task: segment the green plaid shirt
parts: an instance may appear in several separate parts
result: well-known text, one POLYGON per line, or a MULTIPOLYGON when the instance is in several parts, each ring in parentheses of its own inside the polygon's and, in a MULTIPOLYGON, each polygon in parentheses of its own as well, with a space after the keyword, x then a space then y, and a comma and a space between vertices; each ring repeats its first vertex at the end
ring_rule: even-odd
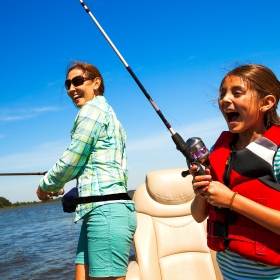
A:
MULTIPOLYGON (((57 162, 40 181, 40 188, 45 191, 50 191, 57 192, 69 181, 77 177, 78 179, 78 187, 79 197, 94 196, 99 196, 116 193, 123 193, 127 192, 127 183, 128 175, 126 150, 125 145, 126 137, 126 133, 116 116, 112 108, 107 102, 104 96, 96 96, 90 101, 83 105, 76 117, 71 133, 71 142, 67 150, 57 162)), ((83 204, 79 204, 76 208, 75 222, 97 206, 106 203, 114 203, 115 201, 109 201, 105 202, 100 202, 83 204)), ((117 202, 134 203, 131 201, 117 201, 117 202)))

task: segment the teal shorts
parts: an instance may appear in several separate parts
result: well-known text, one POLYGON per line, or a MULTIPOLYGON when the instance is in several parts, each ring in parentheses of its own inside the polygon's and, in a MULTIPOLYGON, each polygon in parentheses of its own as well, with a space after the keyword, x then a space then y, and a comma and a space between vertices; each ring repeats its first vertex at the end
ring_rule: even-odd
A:
POLYGON ((136 229, 136 216, 135 205, 131 203, 109 203, 97 207, 84 216, 79 239, 75 264, 84 264, 89 265, 89 276, 94 277, 112 277, 125 276, 129 260, 129 256, 130 246, 133 240, 133 236, 136 229))

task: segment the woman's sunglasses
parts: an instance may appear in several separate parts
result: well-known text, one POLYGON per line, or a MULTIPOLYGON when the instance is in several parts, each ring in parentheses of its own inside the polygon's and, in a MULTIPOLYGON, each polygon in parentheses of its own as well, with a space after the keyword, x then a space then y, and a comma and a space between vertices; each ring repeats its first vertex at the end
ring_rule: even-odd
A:
POLYGON ((72 79, 73 80, 67 79, 65 82, 65 86, 67 90, 69 90, 71 86, 72 83, 74 87, 75 87, 83 85, 86 80, 91 80, 94 78, 90 77, 77 76, 72 79))

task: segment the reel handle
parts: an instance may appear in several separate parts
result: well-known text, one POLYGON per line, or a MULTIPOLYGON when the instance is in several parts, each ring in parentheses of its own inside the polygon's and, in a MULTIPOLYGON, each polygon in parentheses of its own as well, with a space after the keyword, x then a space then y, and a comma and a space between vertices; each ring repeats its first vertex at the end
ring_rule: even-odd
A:
MULTIPOLYGON (((193 173, 195 176, 202 175, 206 175, 206 173, 204 169, 200 169, 196 171, 193 171, 193 173)), ((190 171, 188 170, 184 171, 182 171, 181 175, 182 177, 186 177, 186 176, 190 175, 190 171)), ((195 165, 197 165, 196 162, 195 165)))
POLYGON ((65 191, 64 192, 64 188, 59 191, 55 193, 52 193, 52 196, 59 197, 57 196, 63 195, 65 191))

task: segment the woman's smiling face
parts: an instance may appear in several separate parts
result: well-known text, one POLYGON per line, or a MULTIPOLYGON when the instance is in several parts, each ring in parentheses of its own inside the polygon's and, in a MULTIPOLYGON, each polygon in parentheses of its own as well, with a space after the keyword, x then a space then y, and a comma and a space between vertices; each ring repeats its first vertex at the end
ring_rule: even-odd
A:
MULTIPOLYGON (((72 83, 67 92, 69 96, 76 105, 76 106, 80 108, 87 102, 93 99, 95 95, 94 92, 96 88, 95 82, 95 78, 94 80, 85 80, 83 84, 75 87, 72 83)), ((79 76, 88 77, 88 74, 84 73, 83 69, 75 68, 68 73, 67 79, 71 80, 75 77, 79 76)))
POLYGON ((264 129, 264 116, 260 113, 260 109, 262 102, 259 97, 256 91, 251 88, 249 82, 245 81, 239 76, 229 76, 225 78, 225 79, 220 89, 219 103, 219 107, 227 123, 229 130, 234 133, 251 133, 255 131, 259 132, 264 129))

